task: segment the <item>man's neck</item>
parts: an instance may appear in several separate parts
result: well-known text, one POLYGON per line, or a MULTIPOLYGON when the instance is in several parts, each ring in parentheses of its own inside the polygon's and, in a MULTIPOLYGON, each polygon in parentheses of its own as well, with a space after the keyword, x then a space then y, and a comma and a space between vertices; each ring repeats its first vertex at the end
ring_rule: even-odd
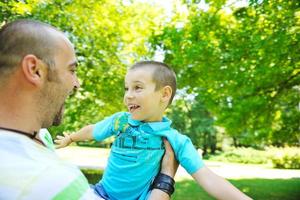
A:
POLYGON ((39 131, 40 127, 39 123, 36 116, 33 115, 34 111, 29 107, 23 106, 27 104, 26 103, 22 101, 17 102, 12 99, 9 103, 9 99, 1 98, 1 94, 0 97, 0 126, 4 128, 16 129, 22 131, 32 133, 35 131, 39 131))
POLYGON ((25 120, 27 119, 31 119, 29 118, 28 118, 24 115, 22 118, 24 117, 23 121, 20 117, 13 116, 15 115, 9 114, 3 115, 2 111, 0 109, 0 127, 9 129, 13 129, 30 133, 41 130, 40 129, 40 127, 32 125, 32 121, 25 120))
POLYGON ((0 126, 4 128, 16 129, 22 131, 32 133, 35 131, 39 131, 41 127, 40 118, 39 119, 40 112, 38 112, 36 102, 36 89, 24 79, 24 75, 22 70, 20 69, 16 70, 5 83, 5 87, 0 87, 0 126))

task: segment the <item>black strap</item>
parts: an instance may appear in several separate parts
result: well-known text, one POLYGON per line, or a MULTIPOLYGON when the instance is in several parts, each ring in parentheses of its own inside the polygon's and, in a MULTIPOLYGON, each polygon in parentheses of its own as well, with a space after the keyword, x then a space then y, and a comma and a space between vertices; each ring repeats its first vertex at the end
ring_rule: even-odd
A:
POLYGON ((31 139, 36 141, 44 146, 46 145, 39 139, 37 138, 36 137, 38 133, 37 131, 34 131, 33 134, 30 134, 30 133, 18 130, 9 128, 0 127, 0 129, 13 132, 24 135, 30 138, 31 139))
POLYGON ((165 174, 161 173, 159 173, 155 178, 151 187, 151 189, 157 189, 161 190, 165 192, 170 196, 172 195, 175 190, 174 187, 175 182, 173 178, 165 174))

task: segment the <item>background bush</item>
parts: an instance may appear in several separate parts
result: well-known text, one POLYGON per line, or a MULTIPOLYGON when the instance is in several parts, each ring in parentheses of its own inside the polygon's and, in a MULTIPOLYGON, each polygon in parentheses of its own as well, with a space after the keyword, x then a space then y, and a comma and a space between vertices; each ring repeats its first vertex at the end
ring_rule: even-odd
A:
POLYGON ((273 168, 292 169, 300 169, 300 149, 296 147, 290 147, 280 148, 270 147, 263 150, 259 150, 251 148, 231 148, 224 152, 220 152, 215 155, 206 156, 205 158, 214 161, 231 162, 249 164, 272 164, 273 168))
POLYGON ((270 150, 269 148, 270 154, 270 159, 274 168, 293 169, 300 169, 300 149, 298 148, 271 148, 270 150))
POLYGON ((227 162, 231 162, 249 164, 267 164, 267 159, 266 159, 268 156, 266 151, 262 150, 258 150, 251 148, 245 148, 241 147, 243 148, 232 148, 226 151, 217 153, 216 155, 212 155, 207 157, 209 160, 227 162))

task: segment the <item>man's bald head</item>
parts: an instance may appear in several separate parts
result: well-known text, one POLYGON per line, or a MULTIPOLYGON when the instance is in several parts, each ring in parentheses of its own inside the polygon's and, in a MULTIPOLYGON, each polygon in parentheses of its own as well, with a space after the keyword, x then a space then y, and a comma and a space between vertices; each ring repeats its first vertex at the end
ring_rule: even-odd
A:
POLYGON ((58 35, 63 36, 62 32, 51 26, 44 23, 32 20, 18 20, 7 24, 2 27, 0 31, 0 81, 5 79, 8 76, 15 70, 22 60, 24 56, 30 54, 34 55, 45 62, 50 68, 55 66, 55 62, 54 57, 57 53, 59 42, 58 35))

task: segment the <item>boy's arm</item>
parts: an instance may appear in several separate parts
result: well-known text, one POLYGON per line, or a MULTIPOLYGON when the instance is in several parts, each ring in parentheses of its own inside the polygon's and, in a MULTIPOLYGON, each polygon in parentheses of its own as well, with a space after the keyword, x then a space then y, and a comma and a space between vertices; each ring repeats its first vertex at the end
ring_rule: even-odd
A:
POLYGON ((190 139, 187 137, 176 132, 174 132, 173 137, 171 136, 168 137, 175 151, 178 148, 176 156, 180 163, 192 176, 196 180, 198 184, 202 186, 209 194, 217 199, 224 200, 246 200, 251 199, 240 191, 225 179, 217 175, 206 167, 203 162, 197 151, 194 147, 190 139))
POLYGON ((239 190, 229 182, 223 178, 219 176, 213 172, 205 166, 203 166, 203 167, 193 174, 192 175, 192 176, 197 182, 200 185, 212 196, 217 199, 222 200, 250 200, 251 198, 246 195, 239 190))
POLYGON ((88 125, 84 127, 77 132, 70 134, 68 134, 64 133, 64 136, 57 136, 55 141, 56 145, 57 143, 56 148, 62 148, 67 146, 73 142, 89 140, 92 140, 93 138, 93 133, 94 125, 88 125))
MULTIPOLYGON (((57 138, 55 141, 56 145, 57 144, 56 148, 61 148, 66 146, 72 143, 72 142, 88 140, 92 140, 101 141, 108 137, 116 133, 117 130, 112 129, 114 128, 115 120, 117 117, 125 115, 125 114, 120 112, 113 115, 104 119, 104 120, 100 121, 93 125, 89 125, 84 127, 77 132, 69 135, 68 134, 64 134, 64 136, 57 136, 57 138)), ((117 128, 119 128, 118 125, 117 128)))

